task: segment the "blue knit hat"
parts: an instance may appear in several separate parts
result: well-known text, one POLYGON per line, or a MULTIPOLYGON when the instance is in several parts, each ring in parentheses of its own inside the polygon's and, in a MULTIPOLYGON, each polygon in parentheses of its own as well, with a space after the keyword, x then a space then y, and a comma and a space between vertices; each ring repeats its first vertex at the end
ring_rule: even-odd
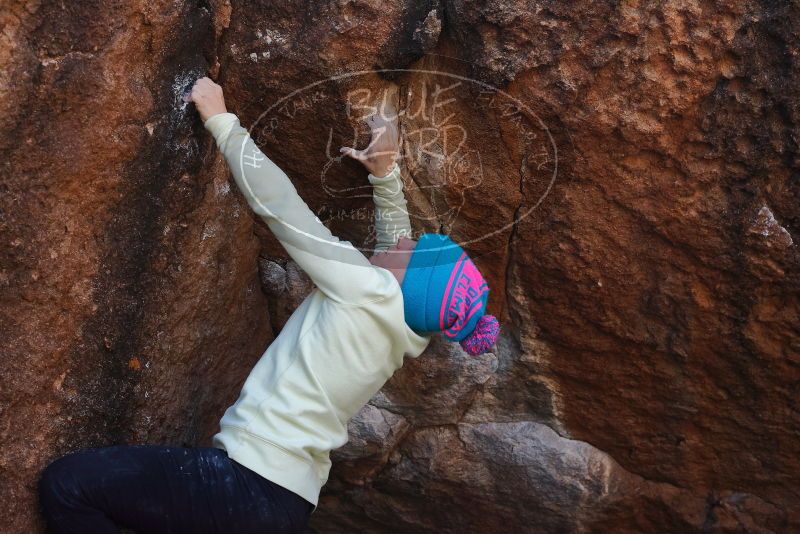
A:
POLYGON ((403 292, 405 319, 409 327, 422 335, 442 331, 449 341, 458 341, 467 352, 474 355, 489 351, 499 335, 499 323, 495 317, 485 314, 489 291, 488 286, 475 265, 464 250, 447 236, 439 234, 423 234, 418 240, 407 267, 401 288, 403 292))

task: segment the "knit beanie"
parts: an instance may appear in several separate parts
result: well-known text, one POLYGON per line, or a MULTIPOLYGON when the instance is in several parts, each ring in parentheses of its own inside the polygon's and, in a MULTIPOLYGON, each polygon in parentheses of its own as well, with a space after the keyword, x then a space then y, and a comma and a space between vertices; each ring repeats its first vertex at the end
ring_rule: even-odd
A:
POLYGON ((401 287, 404 300, 405 320, 409 327, 422 335, 442 331, 446 339, 459 342, 468 354, 477 355, 490 351, 499 334, 499 323, 495 317, 485 314, 489 291, 488 286, 475 265, 464 250, 447 236, 439 234, 423 234, 418 240, 410 258, 401 287))

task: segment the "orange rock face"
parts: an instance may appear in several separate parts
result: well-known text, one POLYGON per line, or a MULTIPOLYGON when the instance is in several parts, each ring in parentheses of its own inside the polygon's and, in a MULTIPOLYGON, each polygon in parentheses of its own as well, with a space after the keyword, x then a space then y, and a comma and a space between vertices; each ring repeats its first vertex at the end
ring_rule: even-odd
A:
POLYGON ((80 447, 126 442, 207 445, 225 408, 234 401, 249 370, 311 286, 260 223, 255 222, 183 92, 198 77, 210 72, 224 87, 227 101, 269 156, 285 169, 311 208, 343 238, 370 250, 371 195, 364 171, 353 161, 338 159, 338 147, 367 141, 361 117, 383 102, 400 109, 404 176, 415 231, 446 231, 466 245, 491 284, 491 311, 502 319, 503 333, 494 353, 473 358, 437 339, 423 356, 407 363, 350 423, 350 442, 333 453, 334 467, 309 528, 314 532, 794 531, 800 529, 800 406, 800 258, 796 245, 800 230, 797 125, 800 14, 788 4, 761 2, 597 2, 513 1, 336 2, 36 3, 9 1, 0 13, 0 149, 3 153, 0 186, 0 429, 0 510, 8 532, 41 531, 35 492, 36 477, 49 460, 80 447))

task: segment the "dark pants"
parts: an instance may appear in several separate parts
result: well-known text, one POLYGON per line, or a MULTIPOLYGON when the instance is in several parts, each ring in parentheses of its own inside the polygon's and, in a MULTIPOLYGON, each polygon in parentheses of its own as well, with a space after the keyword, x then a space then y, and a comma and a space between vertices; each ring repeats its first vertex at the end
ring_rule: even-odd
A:
POLYGON ((299 533, 303 531, 313 507, 310 502, 230 459, 225 450, 217 448, 191 448, 150 445, 118 445, 86 449, 70 453, 50 463, 39 480, 39 495, 49 529, 52 533, 93 534, 119 533, 121 527, 143 534, 214 533, 299 533))

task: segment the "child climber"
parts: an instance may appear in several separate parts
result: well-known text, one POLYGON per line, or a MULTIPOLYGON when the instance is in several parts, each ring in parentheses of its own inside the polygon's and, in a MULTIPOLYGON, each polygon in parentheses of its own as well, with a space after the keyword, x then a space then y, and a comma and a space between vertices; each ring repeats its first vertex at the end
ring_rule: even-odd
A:
POLYGON ((221 88, 206 77, 195 82, 190 98, 229 164, 236 183, 255 212, 261 216, 295 262, 309 275, 316 287, 294 313, 250 373, 236 402, 226 410, 210 447, 173 447, 153 445, 119 445, 72 452, 46 466, 39 483, 40 498, 50 531, 57 533, 118 533, 121 526, 142 533, 301 533, 315 508, 331 467, 329 452, 347 443, 347 422, 373 396, 402 364, 404 356, 418 357, 429 343, 431 333, 440 332, 474 355, 490 350, 499 332, 497 319, 485 314, 488 288, 477 268, 462 249, 445 235, 425 234, 415 241, 407 237, 411 231, 397 162, 399 143, 395 122, 379 116, 369 118, 373 136, 367 149, 341 148, 342 154, 360 160, 370 173, 368 178, 375 190, 377 253, 368 259, 349 243, 337 239, 306 206, 285 174, 259 150, 235 115, 227 112, 221 88))

